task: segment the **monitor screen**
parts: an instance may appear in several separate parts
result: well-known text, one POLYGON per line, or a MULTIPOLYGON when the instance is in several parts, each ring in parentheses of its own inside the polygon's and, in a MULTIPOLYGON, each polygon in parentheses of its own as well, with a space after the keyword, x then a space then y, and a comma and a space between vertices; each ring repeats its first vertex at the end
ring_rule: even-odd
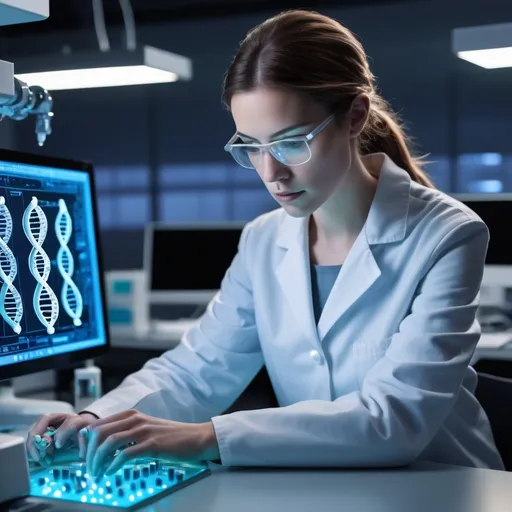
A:
POLYGON ((508 219, 512 219, 512 196, 496 195, 495 197, 469 196, 462 196, 456 197, 472 210, 485 222, 489 229, 490 237, 486 260, 486 265, 512 265, 512 247, 510 244, 510 228, 508 225, 508 219))
POLYGON ((91 167, 87 164, 0 150, 0 380, 73 363, 103 352, 108 345, 97 238, 98 233, 91 167))
POLYGON ((150 297, 153 302, 159 302, 158 298, 171 302, 176 301, 186 303, 207 301, 220 287, 223 278, 237 252, 243 225, 235 224, 186 226, 155 223, 149 225, 146 237, 146 254, 150 293, 150 297))

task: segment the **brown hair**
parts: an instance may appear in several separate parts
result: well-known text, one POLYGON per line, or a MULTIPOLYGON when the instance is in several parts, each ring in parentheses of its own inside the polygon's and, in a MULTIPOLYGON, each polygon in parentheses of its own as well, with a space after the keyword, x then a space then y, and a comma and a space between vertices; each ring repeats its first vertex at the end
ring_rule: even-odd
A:
POLYGON ((398 165, 407 171, 413 180, 423 185, 434 188, 433 184, 423 169, 423 162, 411 154, 410 141, 405 134, 402 126, 388 104, 375 90, 375 78, 370 69, 366 54, 361 44, 352 32, 335 20, 319 13, 300 10, 290 10, 271 18, 254 28, 247 34, 226 73, 223 85, 223 103, 229 111, 233 95, 240 92, 248 92, 259 85, 293 90, 323 104, 331 112, 347 112, 355 98, 361 94, 366 94, 370 100, 369 118, 360 138, 360 150, 363 155, 383 151, 398 165))

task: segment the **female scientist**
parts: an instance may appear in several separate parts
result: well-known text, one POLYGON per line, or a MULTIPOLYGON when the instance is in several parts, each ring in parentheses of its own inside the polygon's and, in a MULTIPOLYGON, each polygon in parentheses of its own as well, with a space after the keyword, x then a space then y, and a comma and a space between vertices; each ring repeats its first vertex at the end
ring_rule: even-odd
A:
POLYGON ((27 446, 33 458, 47 464, 67 446, 77 443, 92 475, 113 473, 132 457, 149 456, 185 460, 219 460, 226 466, 294 466, 369 467, 406 465, 416 459, 483 468, 503 469, 486 415, 474 395, 478 375, 469 364, 481 333, 476 314, 489 234, 485 223, 465 205, 435 189, 407 148, 406 138, 384 100, 377 94, 363 47, 351 32, 336 21, 316 13, 295 10, 275 16, 250 31, 228 69, 224 84, 224 99, 233 116, 237 131, 225 148, 241 166, 255 170, 281 208, 256 218, 245 227, 236 257, 203 317, 185 334, 179 346, 150 361, 79 415, 50 414, 41 418, 30 433, 27 446), (265 364, 280 407, 223 414, 265 364), (47 452, 39 453, 34 437, 43 434, 50 425, 58 429, 47 452), (120 456, 111 457, 116 450, 125 447, 120 456))

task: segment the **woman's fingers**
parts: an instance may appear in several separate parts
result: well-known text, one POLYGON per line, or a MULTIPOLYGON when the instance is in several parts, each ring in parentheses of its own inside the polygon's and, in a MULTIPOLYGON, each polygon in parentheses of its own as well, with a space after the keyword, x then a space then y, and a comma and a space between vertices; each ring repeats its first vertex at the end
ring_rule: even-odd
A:
POLYGON ((121 451, 126 451, 126 446, 133 442, 134 433, 131 429, 121 432, 115 432, 108 436, 98 447, 94 455, 94 458, 91 464, 92 476, 98 476, 101 469, 113 458, 116 451, 119 449, 125 448, 121 451))
POLYGON ((44 451, 42 458, 39 448, 43 448, 42 441, 45 434, 49 429, 51 427, 58 428, 66 418, 67 414, 45 414, 40 417, 30 430, 27 437, 26 446, 27 450, 35 462, 38 462, 45 458, 44 451))
MULTIPOLYGON (((90 475, 94 475, 93 468, 93 464, 98 448, 106 441, 108 437, 114 434, 119 434, 131 430, 133 423, 132 419, 130 417, 108 423, 103 422, 101 426, 97 427, 96 423, 87 429, 87 441, 86 458, 87 470, 90 475)), ((103 454, 104 450, 100 453, 103 454)))
POLYGON ((131 460, 135 458, 149 457, 151 456, 150 449, 151 449, 149 440, 146 440, 138 444, 128 447, 124 449, 115 457, 114 457, 112 462, 105 471, 105 476, 109 476, 115 473, 122 468, 124 464, 131 460))

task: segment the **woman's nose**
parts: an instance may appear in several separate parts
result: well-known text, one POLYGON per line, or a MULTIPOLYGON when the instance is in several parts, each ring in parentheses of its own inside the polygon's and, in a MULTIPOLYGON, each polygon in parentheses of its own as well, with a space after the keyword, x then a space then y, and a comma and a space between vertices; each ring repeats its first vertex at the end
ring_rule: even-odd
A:
POLYGON ((282 180, 288 177, 289 169, 283 164, 274 158, 269 152, 264 152, 261 159, 261 164, 260 175, 263 181, 267 183, 271 183, 282 180))

